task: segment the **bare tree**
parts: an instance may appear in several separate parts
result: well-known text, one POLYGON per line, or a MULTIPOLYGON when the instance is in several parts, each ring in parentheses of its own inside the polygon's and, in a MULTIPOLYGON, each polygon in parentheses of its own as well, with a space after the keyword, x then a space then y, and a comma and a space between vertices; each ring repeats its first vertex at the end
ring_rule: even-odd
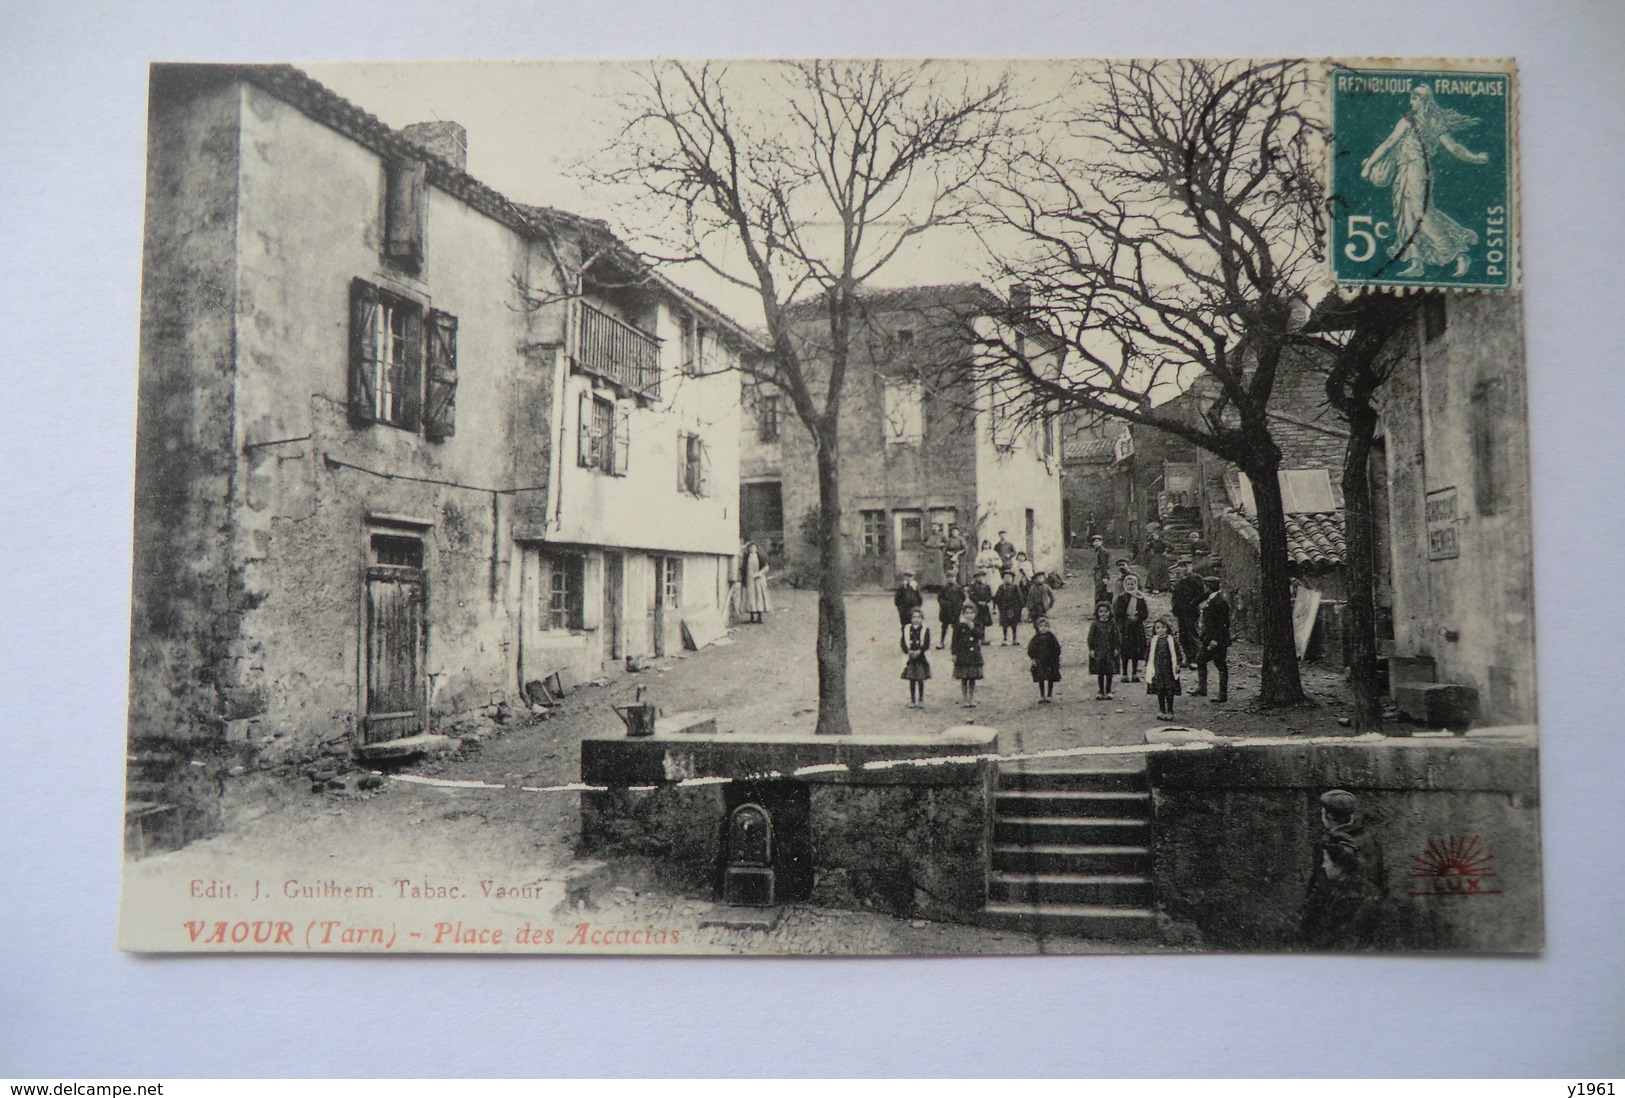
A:
POLYGON ((1002 336, 985 342, 982 367, 1006 385, 1014 378, 1034 410, 1073 409, 1161 429, 1231 462, 1250 478, 1256 503, 1261 577, 1258 605, 1263 657, 1262 705, 1278 706, 1304 703, 1294 643, 1285 522, 1278 477, 1283 454, 1271 431, 1270 404, 1283 363, 1317 297, 1322 190, 1316 153, 1322 134, 1314 112, 1310 68, 1305 63, 1113 62, 1078 74, 1052 105, 1048 140, 1013 147, 990 198, 989 243, 1005 276, 1024 283, 1032 298, 1013 318, 1068 350, 1066 367, 1047 371, 1002 336), (1190 391, 1190 398, 1168 406, 1169 398, 1190 391))
POLYGON ((760 297, 771 353, 763 362, 748 366, 756 383, 783 392, 814 445, 819 486, 819 612, 816 646, 819 700, 817 733, 849 734, 840 480, 840 417, 861 287, 921 234, 965 220, 994 141, 1005 131, 1012 98, 1004 80, 978 87, 930 63, 818 62, 758 67, 668 64, 654 67, 631 107, 630 121, 593 175, 604 184, 631 188, 636 197, 628 221, 656 261, 695 265, 760 297))

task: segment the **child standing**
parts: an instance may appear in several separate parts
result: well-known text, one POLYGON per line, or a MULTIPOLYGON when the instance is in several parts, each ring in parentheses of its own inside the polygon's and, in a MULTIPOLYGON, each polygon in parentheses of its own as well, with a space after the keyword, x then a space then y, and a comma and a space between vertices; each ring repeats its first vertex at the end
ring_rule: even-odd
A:
POLYGON ((912 610, 910 623, 901 628, 900 646, 907 659, 901 677, 910 683, 910 708, 924 708, 925 686, 932 674, 927 655, 931 645, 931 632, 925 625, 924 612, 918 606, 912 610))
POLYGON ((1001 646, 1008 644, 1019 645, 1019 625, 1024 602, 1020 589, 1011 571, 1004 571, 1000 585, 994 596, 994 604, 997 608, 1001 630, 1001 646))
POLYGON ((986 628, 992 624, 993 619, 991 606, 993 597, 993 592, 987 581, 985 573, 978 572, 968 590, 968 597, 975 613, 975 621, 980 633, 981 642, 986 643, 986 628))
POLYGON ((1159 707, 1158 720, 1172 720, 1174 711, 1173 697, 1183 693, 1179 672, 1185 658, 1178 641, 1173 634, 1173 622, 1165 616, 1157 619, 1153 626, 1146 658, 1148 684, 1147 692, 1157 696, 1159 707))
POLYGON ((957 578, 950 572, 937 596, 939 621, 938 642, 937 646, 940 650, 946 645, 953 625, 959 618, 963 610, 966 599, 965 590, 957 578))
POLYGON ((1113 615, 1113 608, 1110 602, 1102 600, 1096 604, 1095 619, 1090 626, 1087 637, 1089 652, 1089 671, 1097 677, 1097 700, 1112 699, 1112 687, 1117 667, 1121 658, 1121 642, 1113 615))
POLYGON ((962 613, 960 620, 954 624, 950 643, 954 662, 953 677, 961 682, 962 706, 973 708, 976 704, 974 698, 976 682, 983 677, 984 660, 982 650, 984 639, 976 608, 968 603, 962 613))
POLYGON ((1147 651, 1146 622, 1149 616, 1148 602, 1139 591, 1139 582, 1136 574, 1128 573, 1122 578, 1123 590, 1114 601, 1114 613, 1121 643, 1121 673, 1125 682, 1138 682, 1140 677, 1140 663, 1147 651))
POLYGON ((1040 616, 1034 623, 1035 635, 1030 641, 1027 650, 1032 663, 1032 677, 1039 687, 1039 703, 1052 702, 1055 683, 1060 680, 1061 645, 1057 637, 1051 632, 1047 617, 1040 616))

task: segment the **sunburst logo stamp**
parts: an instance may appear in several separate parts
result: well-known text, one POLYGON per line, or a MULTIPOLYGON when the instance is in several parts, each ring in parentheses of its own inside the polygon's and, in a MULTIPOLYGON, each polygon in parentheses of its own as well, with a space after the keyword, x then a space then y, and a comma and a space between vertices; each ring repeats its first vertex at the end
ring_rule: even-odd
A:
POLYGON ((1410 892, 1412 896, 1451 895, 1493 895, 1502 893, 1496 885, 1496 873, 1489 865, 1495 858, 1482 847, 1479 837, 1453 836, 1443 840, 1429 840, 1423 854, 1411 855, 1411 865, 1408 874, 1413 886, 1410 892))

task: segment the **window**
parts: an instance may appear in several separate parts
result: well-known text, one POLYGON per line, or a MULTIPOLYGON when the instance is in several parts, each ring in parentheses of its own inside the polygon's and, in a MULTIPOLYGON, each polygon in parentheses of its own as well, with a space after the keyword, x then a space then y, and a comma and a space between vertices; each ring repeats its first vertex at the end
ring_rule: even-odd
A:
POLYGON ((423 565, 423 541, 418 537, 403 535, 373 534, 370 539, 371 563, 382 566, 421 569, 423 565))
POLYGON ((885 441, 889 444, 920 445, 923 441, 923 385, 918 381, 887 380, 884 385, 884 398, 883 409, 885 425, 885 441))
POLYGON ((860 512, 862 524, 862 554, 866 557, 880 557, 886 554, 886 512, 882 510, 867 510, 860 512))
POLYGON ((923 547, 925 539, 924 534, 924 517, 918 512, 900 512, 896 514, 898 533, 898 547, 903 550, 917 550, 923 547))
POLYGON ((386 169, 385 198, 385 241, 384 256, 387 261, 408 271, 417 272, 423 260, 426 201, 426 166, 423 162, 406 160, 389 164, 386 169))
POLYGON ((578 466, 594 468, 614 476, 625 476, 628 470, 630 437, 628 409, 618 406, 617 402, 590 390, 581 392, 579 408, 578 466))
POLYGON ((899 329, 896 334, 897 342, 901 345, 907 345, 912 344, 914 335, 913 329, 899 329))
POLYGON ((756 402, 758 440, 765 443, 777 441, 779 436, 779 416, 778 397, 774 395, 759 395, 756 402))
POLYGON ((678 438, 677 456, 678 460, 678 485, 680 491, 697 497, 706 496, 708 485, 709 459, 707 447, 699 435, 680 431, 678 438))
POLYGON ((1420 307, 1424 340, 1431 343, 1444 335, 1448 325, 1447 305, 1444 294, 1434 293, 1423 297, 1420 307))
POLYGON ((678 314, 678 321, 682 372, 684 376, 695 376, 699 371, 699 356, 697 344, 698 331, 693 315, 683 312, 678 314))
POLYGON ((658 582, 662 585, 661 590, 664 607, 671 609, 681 608, 682 602, 683 570, 683 559, 678 557, 656 557, 655 562, 658 582))
POLYGON ((456 316, 430 309, 426 314, 421 304, 386 292, 358 278, 351 287, 351 341, 349 395, 350 416, 357 424, 379 423, 414 431, 420 428, 431 441, 441 441, 454 435, 458 376, 456 316))
POLYGON ((1045 415, 1042 420, 1042 452, 1045 457, 1052 459, 1055 455, 1055 432, 1053 416, 1045 415))
POLYGON ((1506 440, 1501 434, 1502 427, 1509 419, 1507 385, 1503 378, 1494 378, 1476 383, 1470 396, 1470 415, 1472 438, 1474 501, 1477 512, 1485 516, 1494 515, 1503 510, 1509 501, 1508 485, 1510 464, 1508 460, 1506 440))
POLYGON ((957 508, 948 508, 933 508, 930 513, 931 527, 931 532, 933 539, 939 542, 946 538, 948 529, 958 524, 957 508))
POLYGON ((584 605, 584 562, 582 556, 574 554, 541 554, 540 565, 542 571, 538 619, 541 629, 579 631, 583 629, 584 605))

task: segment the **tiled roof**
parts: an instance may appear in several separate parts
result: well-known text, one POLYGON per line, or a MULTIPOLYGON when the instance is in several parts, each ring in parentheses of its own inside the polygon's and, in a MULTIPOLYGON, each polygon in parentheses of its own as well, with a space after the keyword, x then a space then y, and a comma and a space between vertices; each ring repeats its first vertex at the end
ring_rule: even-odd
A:
POLYGON ((1073 438, 1066 441, 1062 460, 1093 464, 1102 464, 1111 462, 1114 457, 1114 444, 1112 440, 1093 438, 1073 438))
MULTIPOLYGON (((1285 515, 1289 566, 1299 569, 1317 570, 1342 566, 1345 562, 1346 544, 1344 511, 1291 513, 1285 515)), ((1258 543, 1256 519, 1239 511, 1232 510, 1225 515, 1226 520, 1243 533, 1254 547, 1258 543)))

